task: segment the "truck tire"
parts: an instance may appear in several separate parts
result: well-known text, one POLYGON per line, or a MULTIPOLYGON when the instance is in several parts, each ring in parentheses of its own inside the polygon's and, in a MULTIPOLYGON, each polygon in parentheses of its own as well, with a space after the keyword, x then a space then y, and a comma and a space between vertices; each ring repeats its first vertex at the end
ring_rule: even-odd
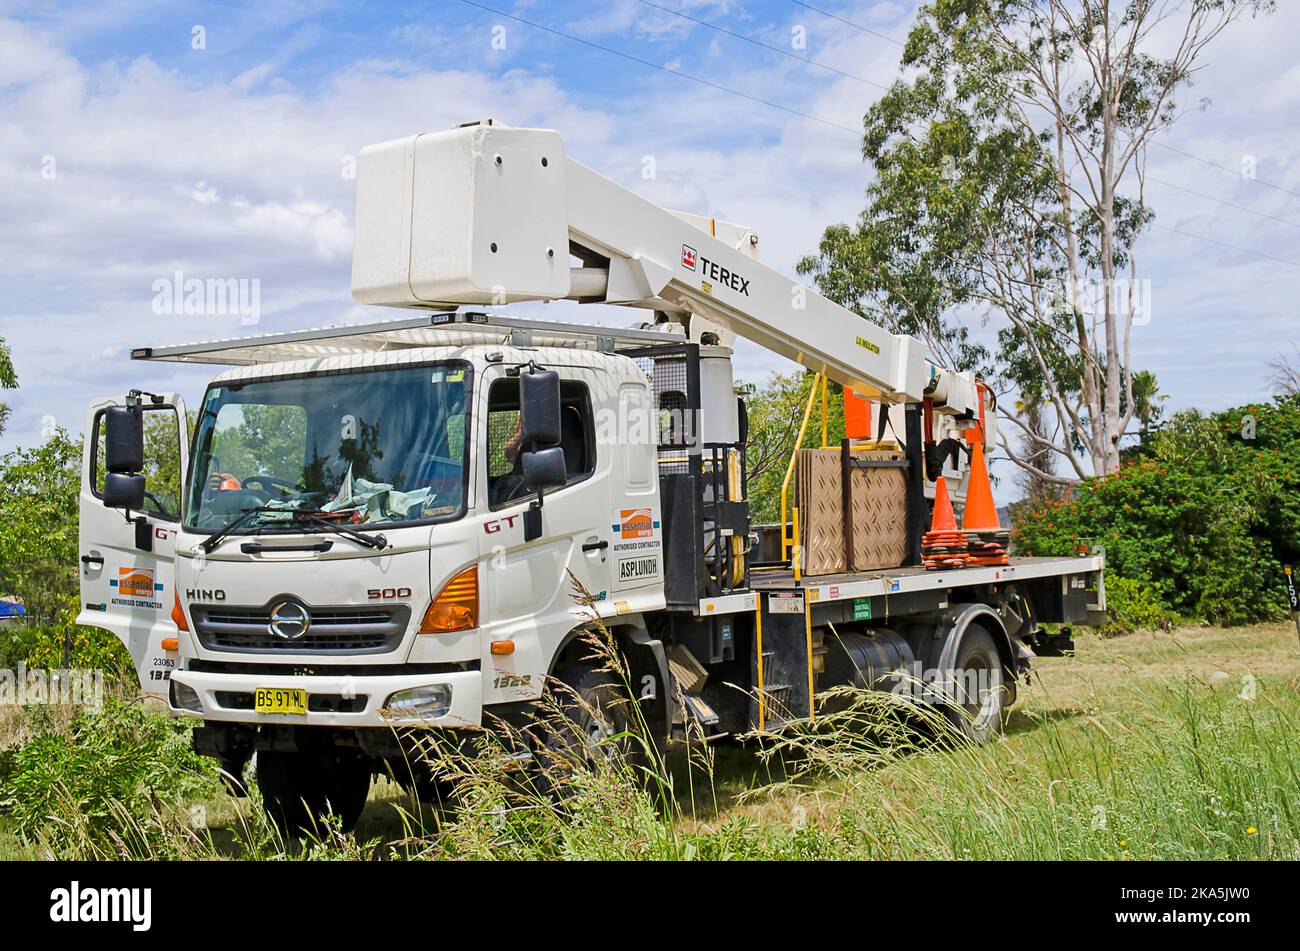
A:
POLYGON ((262 751, 256 755, 256 775, 266 811, 284 837, 320 834, 322 819, 331 814, 338 817, 345 833, 354 828, 364 808, 370 787, 371 767, 368 759, 349 751, 308 751, 292 752, 262 751))
POLYGON ((649 762, 644 746, 635 734, 619 741, 609 739, 623 733, 640 734, 641 726, 633 714, 626 686, 613 673, 589 664, 579 664, 556 672, 551 693, 560 716, 558 721, 543 726, 534 749, 538 787, 554 795, 563 795, 566 774, 577 766, 620 753, 626 763, 639 773, 649 762))
POLYGON ((976 744, 983 744, 1002 731, 1005 713, 1010 701, 1007 678, 1002 659, 992 635, 981 625, 972 622, 965 631, 957 649, 953 671, 961 698, 958 702, 944 708, 945 716, 965 739, 976 744))

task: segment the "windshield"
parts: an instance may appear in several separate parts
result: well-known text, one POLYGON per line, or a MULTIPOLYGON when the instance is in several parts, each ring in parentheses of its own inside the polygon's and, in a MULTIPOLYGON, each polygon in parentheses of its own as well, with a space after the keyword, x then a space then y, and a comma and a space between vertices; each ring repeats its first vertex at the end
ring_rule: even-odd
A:
POLYGON ((213 386, 208 390, 197 425, 193 471, 185 519, 186 528, 215 532, 246 511, 262 509, 240 526, 240 531, 265 531, 279 523, 288 528, 298 523, 294 512, 313 512, 336 524, 363 527, 458 517, 464 510, 470 368, 465 362, 451 361, 416 367, 376 369, 213 386))

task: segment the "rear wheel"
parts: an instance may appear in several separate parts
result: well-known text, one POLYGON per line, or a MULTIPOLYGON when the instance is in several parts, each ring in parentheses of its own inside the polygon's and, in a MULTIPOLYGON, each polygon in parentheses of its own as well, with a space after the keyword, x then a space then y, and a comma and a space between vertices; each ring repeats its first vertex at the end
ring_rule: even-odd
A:
POLYGON ((945 708, 945 715, 965 738, 977 744, 983 744, 1000 732, 1011 696, 1002 659, 992 635, 980 625, 971 624, 966 630, 958 647, 952 672, 956 702, 945 708))
POLYGON ((329 815, 337 816, 344 832, 350 831, 356 824, 366 803, 370 785, 371 767, 369 760, 350 750, 289 752, 269 751, 258 752, 256 759, 257 782, 268 814, 283 836, 319 835, 322 821, 329 815))

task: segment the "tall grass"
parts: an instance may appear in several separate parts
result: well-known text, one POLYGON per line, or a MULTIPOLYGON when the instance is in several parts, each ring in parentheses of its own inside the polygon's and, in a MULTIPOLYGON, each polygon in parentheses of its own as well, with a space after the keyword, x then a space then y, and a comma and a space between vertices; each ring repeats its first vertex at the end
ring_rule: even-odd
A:
MULTIPOLYGON (((576 700, 557 689, 532 724, 479 733, 470 756, 435 732, 426 733, 414 755, 454 792, 452 806, 426 810, 410 799, 385 804, 398 818, 398 830, 381 836, 345 834, 328 821, 304 842, 282 841, 254 801, 238 808, 218 804, 214 772, 198 772, 190 754, 178 748, 181 727, 133 707, 28 740, 0 770, 0 845, 23 857, 399 859, 1081 859, 1300 858, 1300 706, 1294 684, 1270 677, 1242 692, 1185 675, 1153 684, 1131 677, 1079 709, 1050 704, 1047 714, 1015 713, 1008 735, 980 748, 959 742, 943 717, 890 696, 845 688, 829 693, 825 715, 772 736, 746 738, 718 756, 697 734, 684 751, 665 758, 630 698, 625 728, 590 745, 572 744, 576 700), (223 816, 218 822, 194 821, 196 796, 223 816), (737 789, 724 773, 739 770, 763 778, 737 789), (524 764, 517 752, 540 743, 547 755, 524 764)), ((632 696, 632 688, 607 631, 593 623, 587 649, 632 696)))
POLYGON ((869 771, 855 775, 844 785, 845 811, 859 837, 853 854, 866 858, 1086 859, 1300 858, 1300 809, 1296 807, 1298 710, 1295 695, 1281 685, 1261 690, 1253 701, 1189 677, 1141 693, 1125 718, 1084 713, 1077 724, 1043 716, 1015 742, 1000 741, 983 748, 963 746, 916 758, 887 773, 869 771))

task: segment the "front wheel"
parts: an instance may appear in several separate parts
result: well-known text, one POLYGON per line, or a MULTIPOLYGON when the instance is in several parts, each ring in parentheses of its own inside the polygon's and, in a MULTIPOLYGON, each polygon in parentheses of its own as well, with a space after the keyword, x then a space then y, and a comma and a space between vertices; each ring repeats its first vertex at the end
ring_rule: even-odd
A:
POLYGON ((620 761, 640 776, 651 762, 641 736, 642 730, 625 684, 610 671, 588 664, 579 664, 556 672, 551 690, 555 708, 548 722, 540 726, 534 749, 534 757, 539 785, 554 796, 562 796, 568 785, 568 775, 578 766, 620 761))
POLYGON ((943 708, 945 715, 959 733, 972 743, 983 744, 1001 732, 1006 711, 1010 703, 1011 694, 1002 660, 992 635, 982 626, 973 623, 966 630, 958 647, 952 672, 955 702, 943 708))
POLYGON ((371 769, 369 760, 349 750, 292 752, 264 751, 256 755, 256 774, 266 810, 283 836, 319 835, 322 821, 329 815, 337 816, 345 833, 355 827, 367 800, 370 785, 371 769))

